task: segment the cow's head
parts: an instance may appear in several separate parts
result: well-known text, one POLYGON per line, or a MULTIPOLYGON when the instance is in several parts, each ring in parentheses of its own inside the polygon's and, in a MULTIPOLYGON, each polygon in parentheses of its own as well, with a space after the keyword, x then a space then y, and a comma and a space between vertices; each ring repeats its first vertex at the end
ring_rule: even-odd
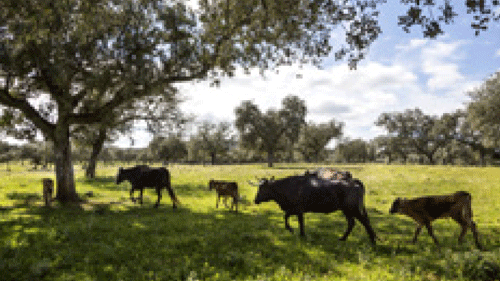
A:
POLYGON ((267 202, 274 199, 274 195, 273 186, 274 178, 268 179, 264 178, 259 181, 258 188, 258 190, 255 199, 255 204, 259 204, 263 202, 267 202))
POLYGON ((116 184, 119 184, 125 180, 124 177, 123 172, 123 168, 120 167, 116 178, 116 184))
POLYGON ((393 203, 389 211, 390 214, 393 214, 399 212, 399 210, 401 203, 402 199, 401 198, 397 198, 393 203))

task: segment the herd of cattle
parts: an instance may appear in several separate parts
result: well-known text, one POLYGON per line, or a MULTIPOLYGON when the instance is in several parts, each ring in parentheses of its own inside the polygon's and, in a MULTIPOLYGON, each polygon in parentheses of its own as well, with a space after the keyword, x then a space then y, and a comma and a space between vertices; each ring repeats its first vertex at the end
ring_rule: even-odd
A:
MULTIPOLYGON (((340 240, 346 240, 353 228, 357 219, 363 225, 372 243, 376 243, 377 237, 370 223, 364 203, 365 187, 361 181, 352 177, 351 173, 347 171, 339 171, 328 168, 321 168, 312 172, 307 171, 302 175, 291 176, 281 179, 262 179, 257 183, 250 183, 259 187, 255 199, 255 205, 264 202, 275 201, 284 212, 285 228, 293 233, 288 221, 290 216, 296 215, 298 219, 301 237, 305 235, 304 228, 304 213, 310 212, 321 213, 330 213, 341 209, 347 220, 347 228, 340 240)), ((477 248, 481 248, 475 223, 472 219, 471 196, 468 192, 460 191, 449 195, 428 196, 411 199, 396 198, 390 209, 391 214, 398 213, 406 215, 416 221, 417 225, 413 240, 415 244, 421 229, 425 226, 429 234, 438 246, 438 240, 434 235, 431 223, 435 220, 441 218, 453 218, 462 228, 458 241, 462 242, 467 230, 471 229, 477 248)), ((137 201, 133 196, 135 189, 140 191, 139 201, 142 205, 143 188, 155 188, 158 198, 154 207, 158 207, 162 196, 161 191, 165 187, 172 200, 174 210, 179 203, 171 186, 169 171, 165 168, 154 168, 144 165, 139 165, 131 168, 120 168, 117 177, 117 184, 128 180, 131 184, 130 197, 133 202, 137 201)), ((232 198, 231 210, 234 206, 237 212, 239 199, 237 182, 209 180, 209 190, 215 189, 217 193, 216 208, 218 205, 221 197, 232 198)))

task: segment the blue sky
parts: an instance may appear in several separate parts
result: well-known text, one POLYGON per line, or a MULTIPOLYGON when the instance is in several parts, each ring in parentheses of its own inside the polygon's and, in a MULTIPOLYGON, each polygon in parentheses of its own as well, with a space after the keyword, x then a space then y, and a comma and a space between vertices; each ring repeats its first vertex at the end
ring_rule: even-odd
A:
MULTIPOLYGON (((471 17, 466 14, 464 9, 458 9, 459 16, 452 25, 444 27, 445 35, 435 39, 424 39, 420 27, 414 27, 411 33, 405 33, 397 24, 397 16, 403 13, 403 7, 396 1, 390 1, 381 10, 380 21, 383 32, 372 46, 366 59, 358 65, 357 70, 349 70, 345 61, 335 61, 333 55, 325 59, 321 69, 310 66, 300 68, 296 66, 279 68, 279 73, 269 72, 263 77, 256 71, 249 76, 241 73, 230 79, 225 79, 219 88, 210 87, 207 82, 181 84, 179 88, 186 101, 180 106, 184 111, 197 116, 197 121, 234 121, 234 109, 244 100, 252 100, 263 111, 281 106, 281 100, 288 95, 296 95, 305 100, 308 110, 307 120, 318 123, 327 122, 333 119, 345 123, 344 136, 353 139, 360 138, 368 140, 385 133, 382 129, 373 125, 380 113, 402 111, 418 107, 428 114, 439 115, 464 107, 469 100, 467 92, 478 86, 489 76, 500 69, 500 23, 491 23, 489 29, 476 38, 470 26, 471 17), (299 73, 302 78, 296 79, 299 73)), ((135 138, 134 147, 146 147, 150 139, 140 128, 135 138)), ((121 147, 130 146, 129 140, 122 138, 115 144, 121 147)), ((459 7, 464 2, 458 2, 459 7)))

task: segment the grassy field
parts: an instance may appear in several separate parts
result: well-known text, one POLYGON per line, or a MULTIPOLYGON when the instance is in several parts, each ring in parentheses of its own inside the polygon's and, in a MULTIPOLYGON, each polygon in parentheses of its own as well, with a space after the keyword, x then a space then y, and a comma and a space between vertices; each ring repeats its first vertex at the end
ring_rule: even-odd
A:
MULTIPOLYGON (((371 246, 364 228, 358 222, 347 242, 337 241, 346 229, 346 221, 340 212, 328 215, 318 214, 306 214, 305 219, 307 238, 301 239, 296 231, 293 235, 284 229, 283 213, 274 202, 253 205, 256 188, 247 183, 257 177, 281 177, 301 173, 316 166, 296 164, 268 168, 263 165, 197 166, 170 165, 173 187, 182 205, 174 211, 169 197, 165 192, 159 209, 152 208, 157 197, 153 190, 146 190, 144 205, 133 204, 129 199, 129 183, 115 184, 114 180, 118 167, 99 167, 97 180, 85 180, 81 168, 75 168, 77 177, 77 191, 83 195, 91 190, 94 195, 79 207, 62 207, 56 204, 51 209, 42 205, 41 177, 54 177, 53 172, 31 171, 21 165, 10 165, 11 172, 0 166, 0 280, 500 280, 500 205, 497 200, 500 184, 500 168, 489 167, 405 166, 365 165, 335 166, 350 171, 366 185, 366 204, 372 224, 381 240, 375 248, 371 246), (434 231, 441 243, 441 248, 435 246, 424 229, 416 245, 410 243, 415 227, 411 220, 400 215, 389 215, 388 210, 394 198, 450 193, 459 190, 469 191, 473 196, 472 205, 481 240, 486 250, 481 252, 475 250, 470 231, 463 245, 457 245, 459 226, 450 220, 439 220, 434 223, 434 231), (215 208, 215 193, 208 191, 207 185, 210 178, 236 180, 245 199, 237 214, 224 207, 215 208)), ((291 226, 297 228, 296 218, 292 217, 291 226)))

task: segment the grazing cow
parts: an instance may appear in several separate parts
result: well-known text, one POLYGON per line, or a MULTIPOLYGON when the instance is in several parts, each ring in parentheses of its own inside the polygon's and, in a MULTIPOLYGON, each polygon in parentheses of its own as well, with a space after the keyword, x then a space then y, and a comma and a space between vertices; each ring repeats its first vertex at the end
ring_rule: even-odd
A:
POLYGON ((438 241, 434 235, 431 224, 435 219, 450 217, 463 227, 458 240, 461 244, 468 228, 471 228, 477 248, 481 249, 475 223, 472 219, 471 197, 470 193, 463 191, 459 191, 455 193, 448 195, 428 196, 411 199, 405 199, 397 198, 393 203, 389 211, 391 214, 400 213, 408 216, 417 222, 417 226, 412 243, 416 243, 419 233, 424 225, 427 229, 429 234, 437 245, 439 245, 438 241))
POLYGON ((152 168, 146 165, 138 165, 131 168, 119 168, 116 183, 119 184, 127 179, 131 183, 132 187, 130 191, 130 196, 132 201, 135 202, 136 200, 133 196, 134 190, 140 190, 140 195, 139 200, 141 205, 143 202, 143 188, 155 188, 158 196, 157 202, 154 207, 158 207, 162 197, 161 190, 164 186, 169 193, 172 200, 174 210, 179 202, 176 197, 171 186, 169 171, 165 167, 156 168, 152 168))
POLYGON ((43 191, 43 197, 45 204, 45 206, 50 207, 52 199, 53 194, 53 190, 54 184, 53 180, 49 178, 44 178, 42 179, 43 191))
POLYGON ((330 213, 338 210, 342 210, 348 222, 348 226, 344 234, 339 240, 346 240, 355 225, 355 219, 359 220, 365 228, 369 236, 372 243, 375 245, 376 235, 370 224, 364 204, 364 196, 365 190, 363 185, 359 180, 349 181, 334 181, 321 178, 316 175, 310 174, 309 175, 293 176, 282 179, 271 181, 264 179, 260 181, 257 194, 255 200, 256 205, 257 204, 274 200, 285 213, 285 228, 292 232, 293 231, 288 222, 290 215, 297 215, 299 223, 301 236, 305 236, 304 227, 304 213, 310 212, 323 213, 330 213))
POLYGON ((227 196, 228 197, 232 197, 233 199, 231 207, 231 211, 233 208, 233 206, 236 206, 236 213, 238 210, 238 187, 236 182, 231 182, 216 180, 210 180, 209 183, 209 190, 215 189, 217 193, 216 208, 218 208, 218 205, 221 197, 224 197, 224 202, 226 203, 227 196))

